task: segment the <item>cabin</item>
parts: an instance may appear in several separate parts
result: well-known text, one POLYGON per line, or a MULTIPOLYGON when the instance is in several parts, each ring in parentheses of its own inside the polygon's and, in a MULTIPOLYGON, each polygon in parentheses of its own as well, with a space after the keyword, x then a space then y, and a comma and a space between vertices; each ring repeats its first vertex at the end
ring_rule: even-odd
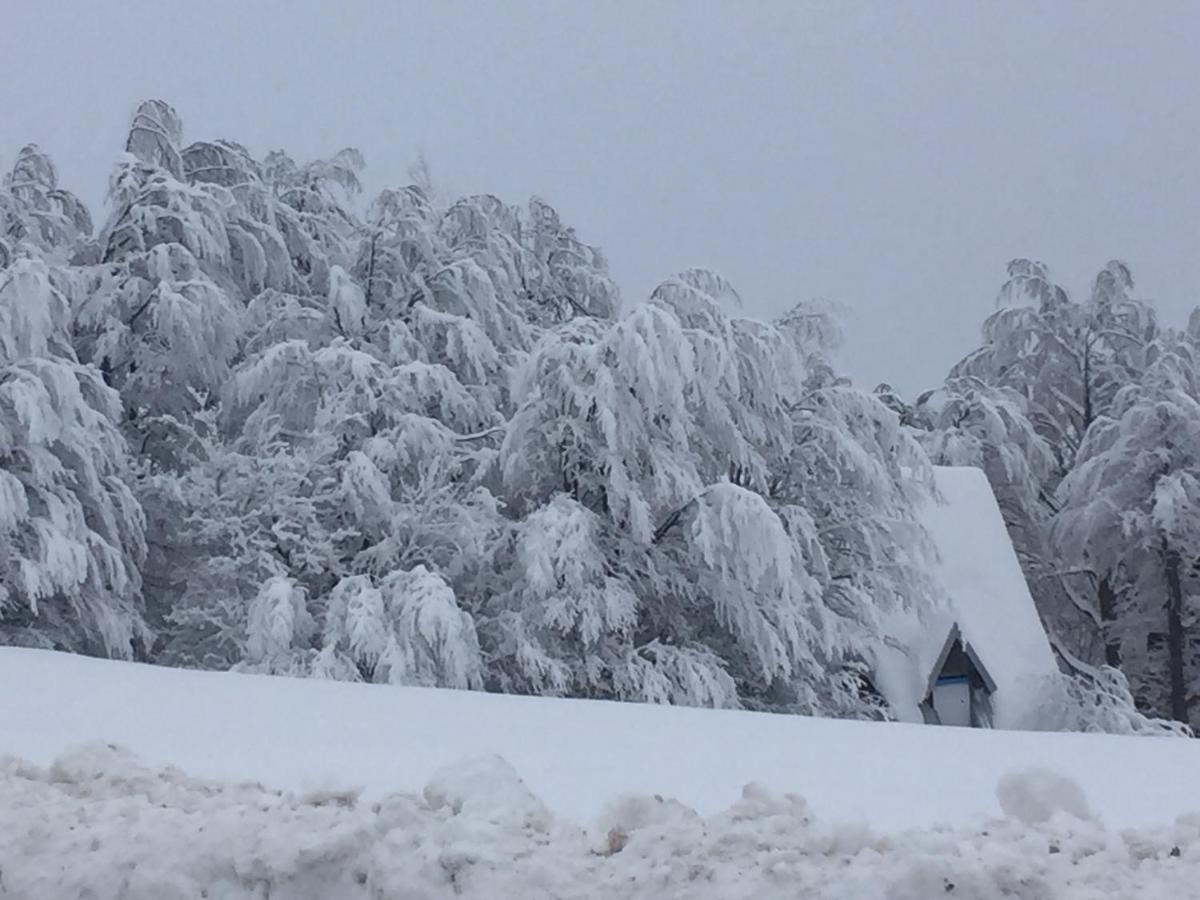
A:
POLYGON ((1057 673, 1058 666, 1005 527, 996 499, 982 470, 971 467, 933 467, 934 500, 919 511, 919 519, 931 537, 938 558, 930 574, 942 595, 939 608, 919 616, 909 611, 893 614, 884 623, 884 642, 875 655, 870 679, 897 719, 908 722, 969 727, 1020 728, 1045 679, 1057 673))

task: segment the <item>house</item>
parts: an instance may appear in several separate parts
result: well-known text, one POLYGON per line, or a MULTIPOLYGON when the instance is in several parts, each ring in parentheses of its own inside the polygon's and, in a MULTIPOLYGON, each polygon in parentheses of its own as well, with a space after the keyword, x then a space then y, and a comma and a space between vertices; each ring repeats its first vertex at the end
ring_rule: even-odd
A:
POLYGON ((885 621, 886 639, 876 655, 873 681, 898 720, 921 723, 1004 728, 1020 727, 1048 679, 1058 672, 1057 664, 986 476, 974 467, 933 467, 936 498, 919 511, 919 520, 928 532, 938 556, 931 575, 942 595, 938 609, 921 617, 911 612, 898 613, 885 621))

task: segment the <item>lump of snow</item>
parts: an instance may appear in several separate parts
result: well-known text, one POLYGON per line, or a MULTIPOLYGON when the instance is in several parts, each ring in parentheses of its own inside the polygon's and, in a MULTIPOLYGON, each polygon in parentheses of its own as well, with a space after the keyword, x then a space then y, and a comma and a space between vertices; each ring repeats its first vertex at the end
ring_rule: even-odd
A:
POLYGON ((532 793, 511 765, 499 756, 492 755, 470 759, 448 766, 435 773, 423 791, 424 798, 431 809, 447 809, 455 816, 462 815, 496 825, 510 825, 539 832, 549 831, 554 816, 543 802, 532 793))
POLYGON ((1006 773, 999 779, 996 789, 997 798, 1001 808, 1005 814, 1026 824, 1041 824, 1049 821, 1061 812, 1081 820, 1090 820, 1094 817, 1082 788, 1073 780, 1048 769, 1033 768, 1025 770, 1006 773))
POLYGON ((607 804, 597 819, 595 827, 600 840, 593 848, 596 852, 609 855, 619 852, 625 847, 632 835, 641 832, 651 832, 659 834, 684 833, 697 829, 702 825, 702 819, 694 809, 676 800, 656 795, 640 795, 626 794, 607 804))

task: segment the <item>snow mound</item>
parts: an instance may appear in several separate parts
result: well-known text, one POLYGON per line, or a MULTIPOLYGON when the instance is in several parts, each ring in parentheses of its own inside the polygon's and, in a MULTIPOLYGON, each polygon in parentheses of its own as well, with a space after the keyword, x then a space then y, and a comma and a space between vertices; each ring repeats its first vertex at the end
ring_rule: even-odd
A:
POLYGON ((1002 777, 997 785, 997 798, 1004 813, 1027 824, 1037 824, 1049 821, 1058 814, 1065 814, 1081 820, 1086 820, 1094 818, 1082 789, 1077 782, 1050 770, 1041 768, 1009 773, 1002 777))
MULTIPOLYGON (((368 805, 353 795, 331 796, 272 791, 252 783, 237 784, 193 778, 177 769, 148 767, 123 748, 94 743, 41 768, 11 756, 0 759, 0 895, 30 900, 87 897, 97 900, 153 900, 270 898, 278 900, 463 897, 653 898, 681 895, 700 900, 796 897, 916 900, 947 896, 974 898, 1088 898, 1104 896, 1195 898, 1200 896, 1200 816, 1183 817, 1165 827, 1113 832, 1086 818, 1032 816, 1023 806, 1016 817, 992 820, 977 828, 912 830, 885 836, 864 826, 827 825, 814 820, 804 800, 750 785, 730 808, 705 818, 677 801, 651 796, 618 798, 589 832, 559 820, 527 789, 510 765, 496 758, 469 760, 440 772, 420 794, 394 794, 368 805)), ((1069 806, 1076 799, 1068 781, 1024 773, 1004 781, 1024 797, 1046 785, 1069 806)))

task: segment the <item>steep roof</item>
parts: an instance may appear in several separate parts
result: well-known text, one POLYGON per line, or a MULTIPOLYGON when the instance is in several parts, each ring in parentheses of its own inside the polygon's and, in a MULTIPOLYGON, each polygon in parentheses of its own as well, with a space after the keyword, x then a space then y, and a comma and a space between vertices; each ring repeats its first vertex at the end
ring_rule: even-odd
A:
POLYGON ((982 470, 971 467, 934 467, 934 482, 940 499, 920 509, 919 517, 931 536, 939 557, 932 574, 945 592, 945 607, 921 620, 910 614, 897 616, 888 623, 888 632, 897 646, 880 652, 875 683, 902 720, 921 721, 918 707, 951 629, 958 625, 963 642, 985 664, 996 689, 992 698, 996 727, 1014 727, 1032 702, 1040 679, 1057 672, 1056 663, 993 494, 982 470))

